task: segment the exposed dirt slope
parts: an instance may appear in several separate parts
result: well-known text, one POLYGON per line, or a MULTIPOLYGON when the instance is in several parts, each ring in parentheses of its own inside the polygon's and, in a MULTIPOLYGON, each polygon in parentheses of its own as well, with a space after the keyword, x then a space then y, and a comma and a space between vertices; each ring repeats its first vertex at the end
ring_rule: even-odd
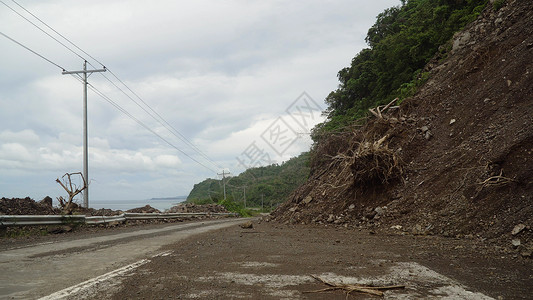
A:
POLYGON ((423 234, 434 234, 495 239, 510 244, 512 239, 521 241, 517 251, 527 252, 533 245, 533 1, 518 0, 509 2, 498 11, 489 6, 478 19, 450 40, 451 51, 446 59, 435 60, 426 67, 431 77, 415 97, 405 100, 398 109, 388 110, 383 119, 372 118, 367 124, 348 133, 331 137, 319 145, 313 160, 310 179, 294 193, 289 201, 274 213, 275 219, 292 223, 330 223, 347 226, 358 225, 423 234))

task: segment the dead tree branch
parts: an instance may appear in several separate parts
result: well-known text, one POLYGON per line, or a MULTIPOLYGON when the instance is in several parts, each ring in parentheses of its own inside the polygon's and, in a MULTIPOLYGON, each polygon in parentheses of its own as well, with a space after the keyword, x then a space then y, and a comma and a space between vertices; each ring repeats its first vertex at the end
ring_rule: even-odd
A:
POLYGON ((71 214, 73 209, 73 198, 87 188, 87 183, 81 172, 76 172, 74 173, 67 173, 62 176, 61 179, 57 178, 56 181, 66 191, 68 195, 68 200, 66 200, 61 196, 57 198, 62 208, 64 213, 71 214), (79 186, 72 182, 72 175, 79 175, 84 183, 80 186, 79 186))
POLYGON ((316 276, 310 275, 312 277, 330 287, 321 289, 319 290, 307 291, 303 293, 315 293, 324 292, 328 291, 341 290, 345 292, 347 297, 353 292, 364 293, 379 296, 384 296, 382 291, 386 290, 399 289, 404 289, 405 287, 404 285, 382 286, 375 286, 356 284, 347 284, 331 282, 316 276))
POLYGON ((375 116, 380 119, 384 119, 383 114, 386 111, 397 101, 400 99, 398 98, 396 98, 386 105, 384 105, 378 106, 374 108, 370 108, 369 111, 375 116))
POLYGON ((489 186, 495 186, 507 184, 512 182, 516 182, 516 180, 503 176, 503 169, 501 169, 499 175, 493 176, 492 176, 481 182, 477 184, 481 185, 481 191, 484 187, 489 186))

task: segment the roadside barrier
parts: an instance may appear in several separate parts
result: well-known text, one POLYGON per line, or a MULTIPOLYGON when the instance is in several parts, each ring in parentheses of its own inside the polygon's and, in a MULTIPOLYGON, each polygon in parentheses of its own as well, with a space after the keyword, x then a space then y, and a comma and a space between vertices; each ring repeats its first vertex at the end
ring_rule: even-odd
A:
POLYGON ((0 226, 21 226, 44 225, 71 224, 103 224, 117 222, 124 222, 128 220, 140 220, 163 219, 172 219, 184 217, 215 216, 239 216, 235 213, 124 213, 116 216, 95 216, 73 215, 0 215, 0 226))

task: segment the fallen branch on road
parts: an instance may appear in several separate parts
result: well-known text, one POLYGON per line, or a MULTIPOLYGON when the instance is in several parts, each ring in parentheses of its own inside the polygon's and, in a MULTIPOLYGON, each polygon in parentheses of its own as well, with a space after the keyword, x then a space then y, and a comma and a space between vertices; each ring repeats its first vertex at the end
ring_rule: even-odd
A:
POLYGON ((319 290, 309 291, 302 292, 304 293, 317 293, 338 290, 342 290, 346 292, 347 298, 353 292, 357 292, 379 296, 383 296, 383 290, 404 289, 405 287, 404 285, 382 286, 374 286, 354 284, 347 284, 330 282, 323 279, 319 277, 311 275, 310 276, 330 287, 319 290))

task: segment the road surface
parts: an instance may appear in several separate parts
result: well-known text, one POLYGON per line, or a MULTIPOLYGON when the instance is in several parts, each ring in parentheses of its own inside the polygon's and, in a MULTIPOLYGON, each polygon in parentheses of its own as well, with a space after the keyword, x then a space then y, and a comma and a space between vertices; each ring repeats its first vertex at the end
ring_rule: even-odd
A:
MULTIPOLYGON (((161 247, 198 234, 234 225, 243 221, 238 219, 225 219, 219 220, 173 225, 152 229, 142 229, 131 232, 85 238, 81 237, 74 240, 43 242, 4 249, 0 253, 0 299, 34 299, 50 295, 62 290, 135 263, 146 262, 149 258, 159 255, 164 255, 161 247)), ((57 295, 51 298, 61 298, 57 295)))
MULTIPOLYGON (((238 226, 243 220, 227 219, 167 226, 160 228, 74 239, 0 250, 0 261, 3 267, 0 276, 0 296, 7 299, 249 299, 347 299, 344 291, 319 291, 328 287, 316 277, 338 284, 402 285, 406 288, 385 291, 384 299, 530 299, 533 294, 533 260, 515 256, 484 240, 388 234, 379 234, 355 228, 343 228, 285 225, 255 221, 253 229, 244 229, 238 226)), ((380 299, 374 296, 351 292, 348 299, 380 299)))

